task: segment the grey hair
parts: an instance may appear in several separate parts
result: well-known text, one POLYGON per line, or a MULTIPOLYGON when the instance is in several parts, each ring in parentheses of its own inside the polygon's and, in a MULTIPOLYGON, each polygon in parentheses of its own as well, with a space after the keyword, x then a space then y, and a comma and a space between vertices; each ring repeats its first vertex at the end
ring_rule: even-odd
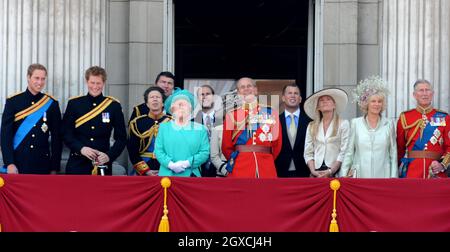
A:
POLYGON ((416 80, 413 86, 415 92, 416 90, 416 88, 418 84, 428 84, 430 86, 431 90, 433 90, 433 86, 428 80, 424 79, 419 79, 417 80, 416 80))

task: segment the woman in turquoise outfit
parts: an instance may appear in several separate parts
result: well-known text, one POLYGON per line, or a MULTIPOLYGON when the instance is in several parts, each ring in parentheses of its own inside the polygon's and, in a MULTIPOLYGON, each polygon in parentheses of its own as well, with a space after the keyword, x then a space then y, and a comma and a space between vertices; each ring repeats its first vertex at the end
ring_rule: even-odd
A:
POLYGON ((155 152, 156 160, 161 164, 158 176, 201 177, 199 168, 209 158, 210 148, 207 130, 203 125, 191 121, 194 104, 194 97, 188 90, 180 90, 172 94, 165 102, 165 106, 173 116, 173 120, 161 124, 159 128, 158 136, 155 143, 155 152))
POLYGON ((361 82, 354 92, 355 99, 364 115, 364 116, 352 119, 351 124, 351 131, 348 145, 344 160, 340 172, 340 176, 345 177, 370 178, 398 178, 396 136, 394 123, 390 120, 382 116, 382 112, 385 110, 388 91, 383 81, 377 77, 371 77, 361 82))

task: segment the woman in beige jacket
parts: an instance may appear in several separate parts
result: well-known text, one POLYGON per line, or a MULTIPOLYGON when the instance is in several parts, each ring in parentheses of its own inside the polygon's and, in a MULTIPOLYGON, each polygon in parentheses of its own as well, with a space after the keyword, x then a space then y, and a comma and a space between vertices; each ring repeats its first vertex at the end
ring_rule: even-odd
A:
POLYGON ((333 177, 340 168, 346 151, 349 133, 349 122, 340 118, 338 114, 345 109, 348 101, 348 97, 345 91, 335 88, 330 88, 319 91, 307 98, 304 105, 305 112, 313 120, 308 126, 305 139, 305 145, 304 158, 311 172, 311 177, 333 177))

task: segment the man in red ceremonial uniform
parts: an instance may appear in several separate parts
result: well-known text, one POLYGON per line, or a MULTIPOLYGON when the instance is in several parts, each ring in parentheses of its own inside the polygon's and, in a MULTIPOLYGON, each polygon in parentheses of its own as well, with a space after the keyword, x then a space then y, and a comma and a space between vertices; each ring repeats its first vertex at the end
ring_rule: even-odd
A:
POLYGON ((432 86, 428 80, 419 80, 415 82, 413 95, 417 102, 417 108, 401 113, 400 117, 397 124, 397 138, 398 158, 400 165, 400 169, 399 176, 410 178, 424 178, 447 177, 446 170, 450 162, 450 118, 448 114, 432 107, 432 100, 434 92, 432 86))
POLYGON ((238 94, 243 101, 242 106, 227 113, 223 129, 222 152, 228 161, 227 168, 229 173, 228 177, 267 178, 272 178, 277 177, 274 161, 280 152, 282 144, 282 140, 281 129, 279 121, 278 113, 270 107, 258 104, 257 97, 257 88, 254 80, 247 78, 240 78, 237 83, 238 94))

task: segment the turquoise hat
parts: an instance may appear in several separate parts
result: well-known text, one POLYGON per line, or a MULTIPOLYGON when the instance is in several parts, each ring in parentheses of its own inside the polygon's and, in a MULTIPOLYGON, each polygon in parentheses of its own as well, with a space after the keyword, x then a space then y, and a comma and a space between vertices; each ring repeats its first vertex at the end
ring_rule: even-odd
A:
POLYGON ((170 110, 172 103, 174 103, 176 100, 183 99, 187 101, 191 104, 191 111, 193 110, 195 106, 195 102, 194 95, 190 92, 186 90, 182 89, 178 89, 180 90, 175 90, 172 95, 171 95, 165 100, 164 105, 166 111, 170 112, 170 110))

